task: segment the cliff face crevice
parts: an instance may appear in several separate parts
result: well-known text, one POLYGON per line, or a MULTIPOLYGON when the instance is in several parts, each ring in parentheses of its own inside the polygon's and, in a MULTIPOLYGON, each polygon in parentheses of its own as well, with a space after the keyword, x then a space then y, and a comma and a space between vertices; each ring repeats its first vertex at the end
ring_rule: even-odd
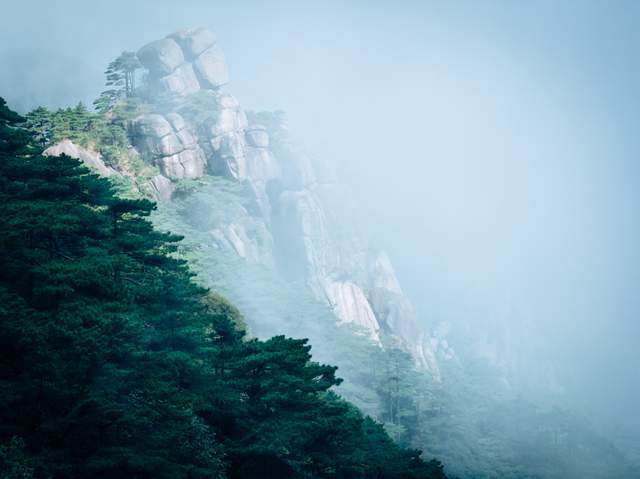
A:
MULTIPOLYGON (((159 169, 160 174, 150 180, 148 189, 158 202, 170 202, 180 180, 199 180, 206 175, 220 176, 245 186, 250 200, 246 206, 207 227, 212 242, 247 261, 275 266, 285 278, 306 283, 317 299, 331 308, 337 322, 355 325, 374 342, 380 343, 382 333, 412 355, 418 366, 440 377, 435 345, 430 336, 418 323, 409 300, 403 293, 390 261, 384 252, 372 250, 351 223, 338 218, 346 192, 340 188, 340 181, 318 172, 309 158, 290 141, 286 123, 278 113, 246 113, 235 98, 221 89, 228 81, 228 72, 223 53, 211 31, 200 28, 176 32, 142 47, 136 55, 146 70, 146 98, 155 108, 130 122, 129 131, 131 143, 142 159, 159 169)), ((211 204, 207 208, 224 209, 226 204, 211 204)))

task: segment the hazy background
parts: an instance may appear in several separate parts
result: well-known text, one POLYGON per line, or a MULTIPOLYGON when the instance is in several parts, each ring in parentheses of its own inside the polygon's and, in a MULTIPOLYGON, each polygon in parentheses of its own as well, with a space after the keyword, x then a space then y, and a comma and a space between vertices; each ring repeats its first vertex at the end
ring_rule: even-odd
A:
POLYGON ((52 107, 92 101, 102 88, 104 67, 124 49, 133 50, 180 27, 202 25, 214 29, 227 56, 232 81, 227 88, 248 109, 285 109, 293 130, 315 157, 334 163, 362 208, 363 221, 377 242, 389 251, 404 286, 428 328, 447 329, 455 344, 480 340, 516 362, 523 387, 545 392, 542 382, 550 382, 604 427, 613 430, 640 430, 640 293, 640 32, 640 1, 375 2, 125 1, 24 1, 3 4, 0 34, 0 94, 21 111, 43 104, 52 107))

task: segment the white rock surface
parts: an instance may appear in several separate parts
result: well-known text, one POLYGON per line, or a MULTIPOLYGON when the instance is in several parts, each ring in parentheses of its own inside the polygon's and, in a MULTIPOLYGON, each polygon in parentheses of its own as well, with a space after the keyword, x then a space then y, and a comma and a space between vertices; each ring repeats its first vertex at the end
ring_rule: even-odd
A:
POLYGON ((167 117, 157 114, 145 114, 134 120, 132 128, 134 144, 144 158, 158 166, 165 177, 172 179, 192 179, 199 178, 204 174, 205 164, 204 154, 198 144, 195 136, 191 131, 182 117, 176 113, 167 114, 167 117))
POLYGON ((216 43, 216 37, 214 33, 205 28, 200 27, 198 28, 180 30, 168 36, 176 41, 182 49, 186 58, 191 59, 195 58, 207 49, 216 43))
POLYGON ((156 201, 169 201, 171 198, 175 189, 173 183, 166 177, 162 175, 156 175, 151 179, 150 184, 152 191, 153 196, 156 201))
POLYGON ((59 156, 63 154, 82 161, 86 166, 103 176, 110 176, 117 173, 113 168, 106 166, 100 154, 100 153, 86 149, 74 143, 70 139, 65 139, 60 142, 44 150, 43 154, 46 156, 59 156))
POLYGON ((216 89, 228 83, 228 71, 223 51, 218 46, 214 45, 203 52, 195 59, 193 63, 196 74, 202 88, 211 89, 216 89))
POLYGON ((324 287, 327 302, 332 308, 339 322, 354 324, 363 328, 368 332, 369 337, 377 341, 380 327, 375 315, 368 302, 364 293, 360 287, 354 283, 349 281, 327 281, 324 287))
POLYGON ((192 63, 184 63, 179 66, 171 73, 158 79, 156 88, 160 94, 167 93, 174 93, 181 96, 185 96, 196 92, 200 90, 200 85, 193 69, 192 63))
POLYGON ((181 48, 172 38, 165 38, 163 39, 154 41, 144 46, 138 51, 137 55, 142 65, 154 75, 164 75, 172 73, 176 68, 184 63, 185 59, 181 48))

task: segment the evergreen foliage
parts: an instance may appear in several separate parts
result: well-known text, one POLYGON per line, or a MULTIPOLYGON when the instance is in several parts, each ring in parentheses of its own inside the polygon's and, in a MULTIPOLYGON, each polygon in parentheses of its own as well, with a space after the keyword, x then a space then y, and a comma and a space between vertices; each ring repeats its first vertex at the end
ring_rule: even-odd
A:
POLYGON ((23 119, 6 107, 4 100, 0 99, 0 262, 0 476, 10 478, 288 478, 445 478, 440 463, 422 461, 419 451, 401 448, 389 438, 382 426, 362 414, 330 390, 340 383, 335 367, 313 362, 307 340, 277 336, 265 341, 246 338, 237 310, 224 300, 195 284, 185 261, 175 257, 180 236, 155 231, 148 219, 156 205, 144 199, 125 200, 115 195, 109 181, 92 174, 76 160, 68 157, 43 157, 39 146, 33 144, 23 119))
POLYGON ((136 71, 143 67, 134 52, 125 51, 109 64, 105 72, 107 91, 106 89, 93 104, 100 113, 106 113, 111 111, 116 105, 121 98, 128 98, 134 95, 136 88, 136 71))

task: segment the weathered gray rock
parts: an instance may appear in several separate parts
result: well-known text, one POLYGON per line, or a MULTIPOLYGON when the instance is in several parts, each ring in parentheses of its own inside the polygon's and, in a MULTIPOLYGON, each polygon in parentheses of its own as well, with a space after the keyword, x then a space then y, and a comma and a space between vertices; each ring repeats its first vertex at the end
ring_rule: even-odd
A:
POLYGON ((280 177, 280 171, 279 166, 276 160, 267 149, 262 148, 246 147, 244 151, 244 155, 246 159, 246 164, 247 178, 255 182, 261 182, 265 183, 272 179, 280 177))
POLYGON ((190 63, 184 63, 179 66, 171 73, 158 79, 156 85, 157 93, 172 93, 177 95, 184 96, 194 93, 200 90, 200 85, 192 66, 190 63))
POLYGON ((174 131, 178 132, 183 130, 187 128, 187 124, 183 117, 179 114, 175 112, 172 112, 165 115, 166 120, 170 123, 174 131))
POLYGON ((247 164, 247 144, 245 138, 245 129, 248 123, 246 115, 240 108, 237 100, 230 95, 216 93, 217 103, 219 108, 216 116, 210 119, 205 128, 208 136, 207 147, 209 168, 211 173, 230 177, 236 179, 244 179, 249 177, 249 168, 247 164))
POLYGON ((165 38, 163 39, 154 41, 144 46, 138 51, 137 55, 142 65, 151 72, 154 76, 163 76, 171 73, 177 68, 184 63, 185 59, 181 48, 172 38, 165 38))
POLYGON ((241 133, 236 132, 232 132, 225 135, 219 136, 211 140, 211 146, 214 152, 213 158, 211 158, 211 168, 214 173, 230 177, 236 179, 245 179, 247 176, 247 169, 245 153, 245 147, 241 133))
POLYGON ((175 189, 173 184, 166 176, 160 175, 155 175, 149 183, 151 187, 152 193, 153 198, 157 201, 169 201, 171 198, 175 189))
POLYGON ((196 149, 198 146, 197 139, 191 131, 192 130, 186 128, 176 132, 175 134, 184 149, 196 149))
POLYGON ((174 132, 171 133, 161 138, 147 137, 148 151, 154 156, 162 157, 175 155, 186 149, 174 132))
POLYGON ((242 120, 239 116, 239 113, 237 109, 225 108, 220 110, 216 119, 216 120, 209 125, 209 131, 212 137, 215 137, 230 133, 240 129, 242 124, 242 120))
POLYGON ((258 148, 269 148, 269 137, 265 127, 261 125, 253 125, 246 131, 246 139, 249 145, 258 148))
POLYGON ((43 154, 46 156, 59 156, 63 154, 82 161, 86 166, 103 176, 110 176, 117 173, 113 168, 106 166, 100 154, 100 153, 86 149, 73 143, 70 139, 65 139, 60 142, 44 150, 43 154))
POLYGON ((299 191, 285 191, 281 193, 277 207, 277 224, 283 225, 279 239, 283 244, 297 244, 301 245, 289 253, 287 260, 294 269, 307 272, 309 282, 317 297, 321 299, 324 295, 322 281, 327 275, 327 266, 332 264, 329 236, 326 227, 326 215, 317 197, 312 191, 306 190, 299 191), (303 267, 295 266, 302 263, 303 267))
POLYGON ((220 94, 218 100, 220 109, 239 109, 240 105, 237 99, 233 95, 227 94, 220 94))
POLYGON ((160 169, 163 175, 172 179, 194 179, 202 177, 204 173, 204 163, 201 154, 196 150, 191 150, 187 149, 170 156, 164 156, 156 159, 155 163, 160 169))
POLYGON ((354 324, 362 328, 366 331, 370 338, 377 341, 380 326, 372 309, 362 289, 354 283, 349 281, 328 281, 324 286, 324 290, 328 304, 332 307, 334 313, 340 322, 354 324))
POLYGON ((193 59, 210 47, 216 43, 216 37, 214 33, 207 29, 202 27, 198 28, 181 30, 176 32, 168 36, 179 44, 183 51, 186 58, 193 59))
POLYGON ((157 114, 145 114, 136 118, 133 124, 133 130, 134 136, 148 136, 157 138, 161 138, 172 133, 173 129, 171 125, 163 115, 157 114))
POLYGON ((180 115, 176 113, 172 113, 166 116, 155 114, 148 114, 142 115, 135 120, 132 127, 134 144, 144 158, 158 166, 164 176, 173 179, 193 179, 201 177, 204 173, 205 160, 196 138, 180 115))
POLYGON ((202 88, 211 89, 217 89, 228 82, 228 72, 223 51, 218 46, 214 45, 203 52, 194 60, 193 64, 195 72, 202 88))
POLYGON ((366 259, 369 270, 368 274, 367 297, 377 318, 381 325, 396 338, 401 348, 411 353, 417 364, 422 368, 430 371, 436 379, 440 376, 436 352, 431 340, 417 323, 414 310, 410 302, 403 293, 389 258, 384 252, 378 252, 375 256, 371 256, 366 259))

